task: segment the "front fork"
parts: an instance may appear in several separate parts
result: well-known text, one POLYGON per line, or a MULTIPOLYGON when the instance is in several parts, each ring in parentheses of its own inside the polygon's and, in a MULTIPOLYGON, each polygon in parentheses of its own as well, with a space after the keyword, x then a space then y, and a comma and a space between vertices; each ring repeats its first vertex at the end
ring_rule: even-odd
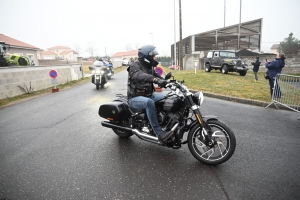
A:
POLYGON ((210 134, 206 131, 208 127, 207 126, 206 122, 204 121, 198 105, 196 105, 193 101, 191 96, 188 96, 187 98, 191 107, 192 110, 195 115, 198 122, 200 126, 202 131, 205 138, 205 144, 210 147, 213 147, 215 143, 214 139, 212 138, 210 134))

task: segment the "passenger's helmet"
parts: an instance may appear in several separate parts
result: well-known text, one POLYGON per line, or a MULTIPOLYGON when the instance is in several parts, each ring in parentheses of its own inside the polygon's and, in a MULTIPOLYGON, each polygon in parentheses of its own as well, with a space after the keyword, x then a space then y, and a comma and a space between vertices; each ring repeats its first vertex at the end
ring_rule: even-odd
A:
POLYGON ((140 47, 138 50, 138 60, 142 62, 146 62, 152 65, 156 62, 153 58, 154 56, 159 54, 158 51, 155 46, 151 45, 147 45, 140 47))

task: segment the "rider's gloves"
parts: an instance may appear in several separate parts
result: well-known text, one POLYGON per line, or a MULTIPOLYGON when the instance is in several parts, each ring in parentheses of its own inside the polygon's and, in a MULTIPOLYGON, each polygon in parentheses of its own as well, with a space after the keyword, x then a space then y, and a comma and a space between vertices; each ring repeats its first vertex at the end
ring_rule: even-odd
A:
POLYGON ((153 78, 155 79, 152 81, 160 87, 165 87, 166 86, 168 82, 166 80, 157 78, 153 78))

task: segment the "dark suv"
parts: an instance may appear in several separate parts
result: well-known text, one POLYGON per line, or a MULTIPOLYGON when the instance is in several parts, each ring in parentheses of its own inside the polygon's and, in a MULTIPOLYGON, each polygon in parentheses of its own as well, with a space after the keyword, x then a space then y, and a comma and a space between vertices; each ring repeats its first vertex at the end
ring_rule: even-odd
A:
POLYGON ((207 55, 207 57, 205 63, 205 71, 209 73, 212 69, 216 70, 220 70, 223 74, 227 74, 229 72, 238 72, 241 76, 245 76, 247 72, 248 68, 246 67, 247 65, 241 59, 237 58, 236 53, 232 51, 222 50, 210 50, 207 55))

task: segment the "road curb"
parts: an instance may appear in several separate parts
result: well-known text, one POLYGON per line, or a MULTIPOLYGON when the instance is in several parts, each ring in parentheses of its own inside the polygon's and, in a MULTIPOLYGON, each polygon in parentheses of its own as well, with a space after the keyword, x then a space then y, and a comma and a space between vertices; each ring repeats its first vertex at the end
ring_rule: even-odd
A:
MULTIPOLYGON (((270 103, 271 102, 266 102, 254 100, 240 98, 227 96, 222 95, 213 93, 203 92, 204 96, 214 98, 225 100, 229 101, 234 102, 242 103, 252 105, 264 107, 268 106, 270 103)), ((276 108, 273 103, 270 107, 272 108, 276 108)), ((194 93, 199 91, 193 90, 189 90, 194 93)), ((284 107, 280 107, 283 109, 284 109, 284 107)))

